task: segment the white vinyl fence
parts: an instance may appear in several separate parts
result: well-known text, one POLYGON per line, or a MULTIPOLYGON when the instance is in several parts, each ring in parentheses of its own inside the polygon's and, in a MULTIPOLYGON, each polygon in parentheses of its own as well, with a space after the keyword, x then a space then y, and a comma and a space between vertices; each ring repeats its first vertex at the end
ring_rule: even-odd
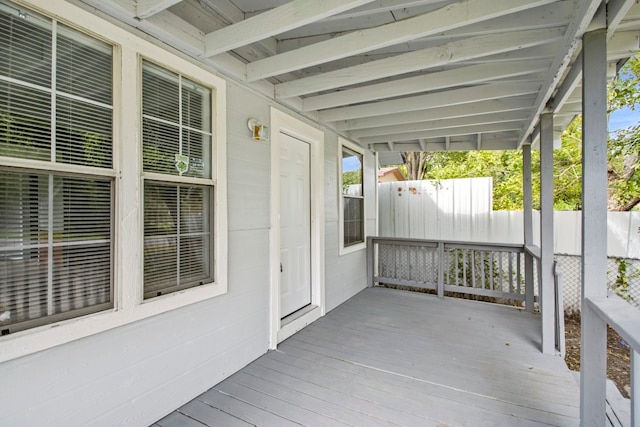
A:
MULTIPOLYGON (((426 181, 412 181, 379 183, 379 236, 504 244, 523 244, 523 211, 492 211, 492 178, 486 178, 443 180, 438 182, 426 181)), ((640 212, 608 212, 608 226, 609 286, 635 305, 640 307, 640 212)), ((559 263, 562 276, 565 310, 579 310, 580 299, 581 211, 554 211, 554 252, 559 263)), ((534 243, 539 244, 539 213, 534 211, 534 243)))

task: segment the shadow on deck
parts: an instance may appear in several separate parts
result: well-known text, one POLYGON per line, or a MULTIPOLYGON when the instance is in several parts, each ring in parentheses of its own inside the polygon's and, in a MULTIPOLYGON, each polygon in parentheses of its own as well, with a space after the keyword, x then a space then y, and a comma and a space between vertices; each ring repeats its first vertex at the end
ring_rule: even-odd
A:
POLYGON ((160 421, 155 426, 297 426, 499 426, 575 426, 579 424, 579 388, 561 357, 540 354, 540 317, 511 307, 447 298, 442 300, 430 295, 379 288, 368 288, 330 313, 279 345, 278 350, 270 352, 160 421))

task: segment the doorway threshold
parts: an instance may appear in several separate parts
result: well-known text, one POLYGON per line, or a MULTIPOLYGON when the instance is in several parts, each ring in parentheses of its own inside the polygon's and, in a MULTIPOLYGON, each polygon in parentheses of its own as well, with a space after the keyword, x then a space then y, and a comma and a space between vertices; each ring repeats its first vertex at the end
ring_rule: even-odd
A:
POLYGON ((278 331, 278 344, 294 334, 321 317, 322 313, 320 307, 316 305, 310 304, 281 319, 280 324, 280 328, 278 331))

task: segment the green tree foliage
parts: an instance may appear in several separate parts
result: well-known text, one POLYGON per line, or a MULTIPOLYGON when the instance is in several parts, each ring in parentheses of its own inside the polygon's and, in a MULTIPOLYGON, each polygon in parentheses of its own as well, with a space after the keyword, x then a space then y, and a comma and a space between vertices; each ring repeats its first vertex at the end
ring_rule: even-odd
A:
MULTIPOLYGON (((505 151, 435 152, 426 154, 422 175, 419 179, 438 180, 456 178, 483 177, 492 177, 494 186, 493 201, 493 210, 521 210, 523 206, 522 173, 522 154, 519 150, 505 151)), ((608 142, 609 154, 608 176, 609 180, 609 210, 630 210, 640 205, 640 124, 612 133, 608 142)), ((581 210, 582 144, 582 121, 579 115, 569 126, 562 135, 562 148, 554 150, 554 210, 581 210)), ((640 60, 632 57, 623 68, 619 77, 611 82, 608 91, 610 112, 626 107, 634 109, 640 101, 640 60)), ((540 175, 538 150, 532 150, 533 208, 539 210, 539 191, 540 175)))

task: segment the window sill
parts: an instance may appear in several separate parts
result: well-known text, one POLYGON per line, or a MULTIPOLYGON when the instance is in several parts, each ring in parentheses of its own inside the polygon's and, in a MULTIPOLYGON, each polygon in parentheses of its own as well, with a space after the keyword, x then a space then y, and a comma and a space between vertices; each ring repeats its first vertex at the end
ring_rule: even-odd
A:
POLYGON ((366 249, 366 241, 364 242, 353 245, 345 247, 341 246, 340 248, 339 255, 341 256, 345 255, 366 249))
POLYGON ((226 285, 213 283, 147 300, 131 308, 114 309, 19 332, 0 338, 0 345, 3 349, 0 353, 0 363, 4 362, 76 340, 87 337, 173 310, 209 299, 227 293, 226 285))

